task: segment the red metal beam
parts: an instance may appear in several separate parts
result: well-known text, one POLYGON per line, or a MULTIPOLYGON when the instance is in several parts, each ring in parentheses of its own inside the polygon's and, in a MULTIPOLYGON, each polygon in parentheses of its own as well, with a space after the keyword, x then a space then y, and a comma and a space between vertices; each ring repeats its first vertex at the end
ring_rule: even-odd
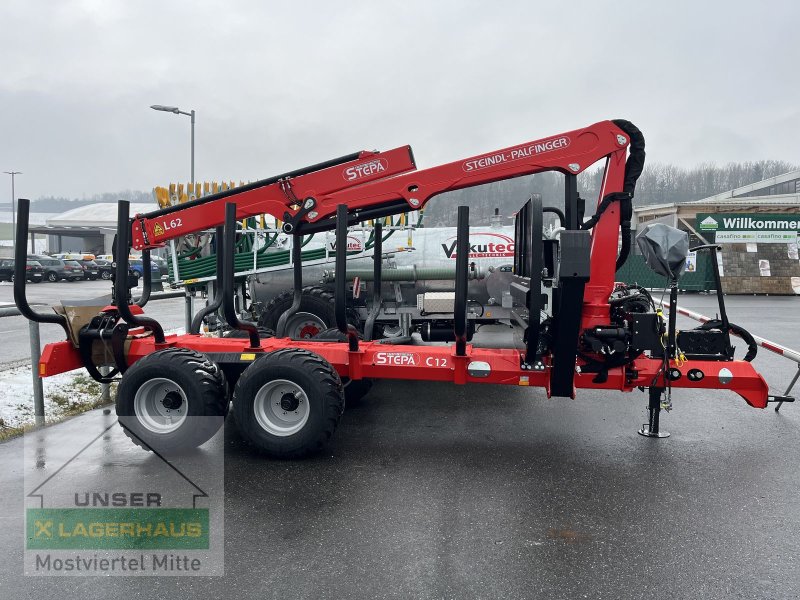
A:
MULTIPOLYGON (((522 352, 513 349, 478 348, 468 344, 466 357, 455 356, 455 346, 416 346, 381 344, 374 342, 360 342, 358 352, 349 352, 347 343, 291 340, 287 338, 262 339, 264 354, 283 348, 302 348, 320 355, 332 365, 341 376, 356 379, 364 378, 437 381, 449 381, 457 384, 478 383, 541 387, 549 394, 549 370, 533 371, 521 369, 522 352), (489 364, 490 372, 485 377, 470 375, 470 364, 478 362, 489 364)), ((764 409, 767 405, 768 387, 762 376, 756 372, 752 364, 744 361, 707 361, 687 360, 679 368, 673 363, 670 367, 679 369, 684 376, 670 383, 675 388, 702 389, 725 389, 739 394, 751 406, 764 409), (691 381, 686 375, 690 369, 700 369, 705 375, 700 381, 691 381)), ((627 393, 638 387, 665 386, 660 359, 639 358, 627 370, 621 367, 610 369, 605 383, 594 383, 595 373, 575 374, 575 388, 620 390, 627 393)), ((166 340, 169 345, 191 348, 207 355, 228 354, 230 358, 245 363, 257 360, 259 355, 247 351, 249 340, 233 338, 209 338, 192 335, 171 335, 166 340)), ((40 364, 46 365, 42 377, 81 368, 79 353, 70 342, 57 342, 46 346, 40 364)), ((157 350, 152 336, 136 337, 130 341, 128 359, 131 364, 157 350)))

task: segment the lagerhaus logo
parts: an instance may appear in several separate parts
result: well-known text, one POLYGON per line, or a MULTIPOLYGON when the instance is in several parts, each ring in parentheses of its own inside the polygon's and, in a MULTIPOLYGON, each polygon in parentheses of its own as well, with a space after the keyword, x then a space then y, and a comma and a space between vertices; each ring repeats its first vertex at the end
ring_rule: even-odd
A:
POLYGON ((718 229, 719 225, 718 221, 710 216, 708 216, 700 222, 699 226, 701 230, 710 231, 714 231, 718 229))

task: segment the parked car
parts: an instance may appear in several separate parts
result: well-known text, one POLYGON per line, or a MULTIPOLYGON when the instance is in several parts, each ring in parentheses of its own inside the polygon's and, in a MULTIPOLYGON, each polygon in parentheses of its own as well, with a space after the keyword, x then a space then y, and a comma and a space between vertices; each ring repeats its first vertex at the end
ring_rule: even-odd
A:
POLYGON ((84 269, 84 278, 90 280, 95 280, 101 277, 99 265, 98 265, 95 260, 76 260, 84 269))
MULTIPOLYGON (((32 260, 26 260, 26 279, 34 283, 40 283, 44 277, 44 270, 42 266, 38 261, 32 260)), ((14 259, 0 259, 0 281, 14 281, 14 267, 15 263, 14 259)))
MULTIPOLYGON (((44 270, 44 279, 50 282, 56 282, 62 279, 70 279, 77 276, 73 267, 67 267, 64 261, 45 255, 28 255, 27 259, 39 262, 44 270)), ((80 278, 84 277, 81 268, 80 278)))
MULTIPOLYGON (((129 266, 132 271, 135 271, 137 278, 141 278, 143 275, 143 261, 139 258, 129 258, 129 266)), ((155 280, 161 278, 161 272, 158 264, 151 260, 150 267, 151 275, 151 279, 155 280)))
POLYGON ((168 268, 168 264, 167 260, 161 257, 151 256, 151 261, 156 264, 159 268, 161 277, 169 274, 168 268))
POLYGON ((69 273, 68 278, 71 281, 79 281, 85 278, 85 270, 82 264, 76 260, 65 260, 64 262, 66 269, 69 273))
POLYGON ((85 252, 70 252, 68 253, 64 253, 52 254, 53 258, 57 258, 61 260, 76 260, 80 261, 89 260, 93 260, 97 257, 94 254, 85 252))
POLYGON ((113 279, 114 274, 115 270, 115 265, 111 260, 107 260, 98 258, 94 261, 98 268, 100 278, 104 280, 109 280, 113 279))

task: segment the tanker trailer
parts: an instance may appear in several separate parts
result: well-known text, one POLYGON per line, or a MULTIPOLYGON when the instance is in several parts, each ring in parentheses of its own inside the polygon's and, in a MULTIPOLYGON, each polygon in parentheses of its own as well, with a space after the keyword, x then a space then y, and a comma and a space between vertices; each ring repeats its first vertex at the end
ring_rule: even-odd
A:
MULTIPOLYGON (((376 303, 373 275, 373 253, 364 251, 372 229, 355 230, 348 234, 348 252, 353 253, 347 262, 348 320, 369 338, 409 336, 416 331, 427 341, 452 341, 455 291, 456 227, 422 227, 385 233, 381 251, 382 268, 380 302, 376 303), (375 312, 369 328, 370 312, 375 312)), ((510 319, 511 300, 509 290, 514 252, 514 229, 499 225, 500 217, 494 217, 492 226, 470 227, 468 303, 468 333, 470 338, 477 325, 510 319)), ((338 275, 334 268, 335 239, 332 234, 317 235, 305 248, 324 247, 328 250, 328 259, 303 266, 303 280, 306 284, 298 311, 287 319, 284 334, 293 338, 310 338, 335 325, 334 304, 334 283, 338 275)), ((258 315, 260 326, 276 330, 280 316, 293 304, 292 268, 288 265, 282 269, 254 274, 248 278, 253 312, 258 315)))

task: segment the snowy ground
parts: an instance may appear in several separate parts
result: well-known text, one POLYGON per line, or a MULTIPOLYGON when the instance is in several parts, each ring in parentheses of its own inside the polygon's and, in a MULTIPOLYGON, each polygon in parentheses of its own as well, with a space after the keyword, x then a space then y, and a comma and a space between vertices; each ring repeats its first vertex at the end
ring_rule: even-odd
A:
MULTIPOLYGON (((90 378, 82 369, 42 379, 45 405, 45 417, 48 424, 60 421, 67 417, 98 407, 105 403, 100 400, 101 392, 101 385, 90 378)), ((0 371, 0 440, 17 433, 35 422, 34 413, 32 376, 30 364, 0 371)), ((168 334, 183 334, 184 328, 174 328, 164 332, 168 334)), ((113 400, 116 384, 112 384, 110 396, 113 400)))
MULTIPOLYGON (((74 371, 43 379, 46 419, 49 424, 100 405, 101 386, 82 371, 74 371)), ((34 412, 32 374, 30 365, 0 371, 0 439, 23 428, 34 423, 34 412)))

